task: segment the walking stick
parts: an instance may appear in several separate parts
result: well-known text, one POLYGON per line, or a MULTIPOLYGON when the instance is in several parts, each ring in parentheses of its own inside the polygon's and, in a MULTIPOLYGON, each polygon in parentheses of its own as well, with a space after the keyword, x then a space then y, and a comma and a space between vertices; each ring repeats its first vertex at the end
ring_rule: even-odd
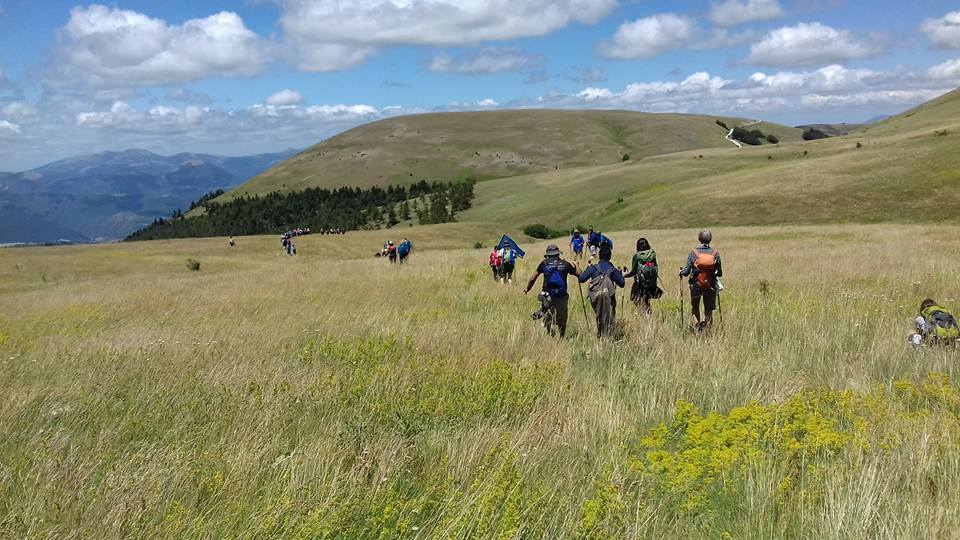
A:
POLYGON ((719 288, 716 292, 717 303, 718 313, 718 325, 722 326, 722 308, 720 296, 721 298, 721 296, 719 288))
POLYGON ((679 301, 678 308, 679 322, 679 326, 682 330, 683 326, 684 309, 683 304, 683 276, 680 276, 679 278, 678 297, 679 301))
POLYGON ((580 292, 581 304, 583 312, 585 319, 585 323, 589 329, 590 328, 589 321, 586 310, 584 297, 582 289, 582 283, 580 283, 578 278, 578 287, 580 292))

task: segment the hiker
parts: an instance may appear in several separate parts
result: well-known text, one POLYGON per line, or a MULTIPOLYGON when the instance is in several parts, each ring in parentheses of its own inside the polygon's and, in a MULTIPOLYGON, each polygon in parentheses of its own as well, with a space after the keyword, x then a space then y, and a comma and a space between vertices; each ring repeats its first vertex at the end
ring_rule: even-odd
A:
POLYGON ((636 245, 636 252, 633 257, 631 271, 623 276, 627 278, 634 277, 634 282, 631 289, 630 299, 642 312, 648 314, 653 312, 650 303, 651 299, 659 299, 663 292, 657 284, 658 278, 658 266, 655 249, 654 251, 646 238, 638 238, 636 245))
POLYGON ((569 244, 572 251, 574 260, 580 261, 583 257, 583 251, 585 240, 578 229, 574 229, 569 244))
POLYGON ((598 338, 613 334, 615 328, 616 310, 616 287, 624 288, 625 280, 623 273, 611 263, 612 249, 605 243, 598 249, 599 261, 596 265, 591 265, 578 277, 581 283, 590 281, 588 295, 596 315, 597 331, 598 338))
POLYGON ((718 278, 722 277, 722 271, 720 254, 710 246, 712 239, 712 232, 708 229, 699 231, 698 238, 700 246, 691 251, 684 266, 679 273, 681 278, 689 276, 692 312, 695 322, 694 328, 699 331, 711 326, 713 321, 713 312, 717 307, 718 283, 718 278), (700 308, 701 298, 703 302, 705 318, 701 320, 700 308))
POLYGON ((500 254, 498 249, 496 245, 495 245, 492 250, 489 257, 489 264, 493 274, 493 278, 495 282, 500 282, 501 267, 501 263, 500 254))
POLYGON ((228 240, 229 245, 231 248, 235 246, 235 242, 232 236, 233 235, 229 236, 229 242, 228 240))
POLYGON ((387 254, 389 258, 390 263, 397 263, 397 248, 392 241, 388 241, 387 246, 387 254))
POLYGON ((542 308, 540 312, 541 316, 553 311, 553 316, 543 317, 545 326, 550 334, 554 335, 552 324, 556 324, 561 339, 565 336, 568 317, 568 307, 567 276, 571 274, 578 277, 581 275, 578 266, 560 258, 561 252, 558 246, 551 244, 546 249, 544 259, 539 265, 527 284, 524 294, 530 292, 541 273, 544 277, 542 291, 539 296, 542 308))
POLYGON ((397 251, 399 258, 399 262, 402 264, 411 252, 412 248, 412 244, 407 238, 403 238, 398 247, 397 251))
POLYGON ((516 255, 509 243, 504 243, 503 247, 499 250, 498 254, 500 262, 500 282, 506 284, 512 284, 512 275, 514 271, 516 259, 516 255))
POLYGON ((919 315, 915 320, 917 332, 911 335, 909 341, 914 348, 918 348, 925 344, 936 345, 956 345, 960 337, 960 327, 955 316, 948 310, 938 304, 933 299, 927 298, 920 304, 919 315))
POLYGON ((587 244, 590 254, 591 261, 596 256, 599 249, 602 236, 600 232, 595 230, 591 224, 588 228, 587 244))

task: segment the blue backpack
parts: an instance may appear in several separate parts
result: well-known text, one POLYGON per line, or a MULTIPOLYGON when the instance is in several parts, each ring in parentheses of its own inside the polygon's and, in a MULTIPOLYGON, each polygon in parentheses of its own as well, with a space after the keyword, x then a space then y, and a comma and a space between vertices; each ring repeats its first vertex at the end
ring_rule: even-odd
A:
POLYGON ((546 291, 552 296, 556 296, 561 297, 567 294, 567 285, 566 280, 562 271, 563 265, 560 259, 545 261, 543 273, 546 286, 546 291))
POLYGON ((401 242, 401 243, 398 248, 398 252, 401 257, 404 257, 409 253, 410 249, 410 244, 407 242, 401 242))

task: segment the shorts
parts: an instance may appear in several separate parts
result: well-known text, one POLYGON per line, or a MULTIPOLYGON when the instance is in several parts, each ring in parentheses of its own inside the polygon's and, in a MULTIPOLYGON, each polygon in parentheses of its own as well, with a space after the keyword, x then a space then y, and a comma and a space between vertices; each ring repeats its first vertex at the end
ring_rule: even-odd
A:
POLYGON ((694 310, 698 309, 702 298, 705 311, 711 312, 715 310, 716 308, 717 293, 715 289, 709 289, 703 290, 692 284, 690 288, 691 294, 691 302, 694 310))
POLYGON ((599 246, 595 245, 589 245, 589 251, 591 255, 592 256, 596 256, 599 248, 599 246))

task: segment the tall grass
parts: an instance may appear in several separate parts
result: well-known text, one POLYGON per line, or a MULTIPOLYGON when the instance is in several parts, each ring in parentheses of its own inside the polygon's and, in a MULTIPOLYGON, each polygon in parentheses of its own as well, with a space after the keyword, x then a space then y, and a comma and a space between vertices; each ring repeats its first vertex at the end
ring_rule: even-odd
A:
MULTIPOLYGON (((679 328, 674 273, 694 243, 691 231, 643 231, 658 251, 667 292, 649 317, 621 305, 624 341, 596 343, 573 286, 568 340, 552 340, 528 318, 537 300, 520 292, 545 244, 530 245, 510 288, 493 284, 483 250, 420 250, 402 267, 368 256, 380 246, 383 232, 300 239, 298 257, 283 256, 274 238, 240 238, 233 250, 218 239, 103 246, 0 251, 0 537, 246 538, 528 538, 952 536, 960 524, 955 508, 960 504, 960 407, 956 350, 911 351, 905 344, 917 303, 928 295, 955 307, 960 299, 959 272, 950 255, 960 249, 959 228, 943 226, 833 226, 723 229, 714 232, 726 271, 722 327, 698 338, 679 328), (181 262, 191 255, 203 264, 191 273, 181 262)), ((423 236, 420 246, 466 247, 495 234, 461 225, 413 230, 423 236)), ((614 234, 616 263, 625 264, 637 233, 614 234)))

